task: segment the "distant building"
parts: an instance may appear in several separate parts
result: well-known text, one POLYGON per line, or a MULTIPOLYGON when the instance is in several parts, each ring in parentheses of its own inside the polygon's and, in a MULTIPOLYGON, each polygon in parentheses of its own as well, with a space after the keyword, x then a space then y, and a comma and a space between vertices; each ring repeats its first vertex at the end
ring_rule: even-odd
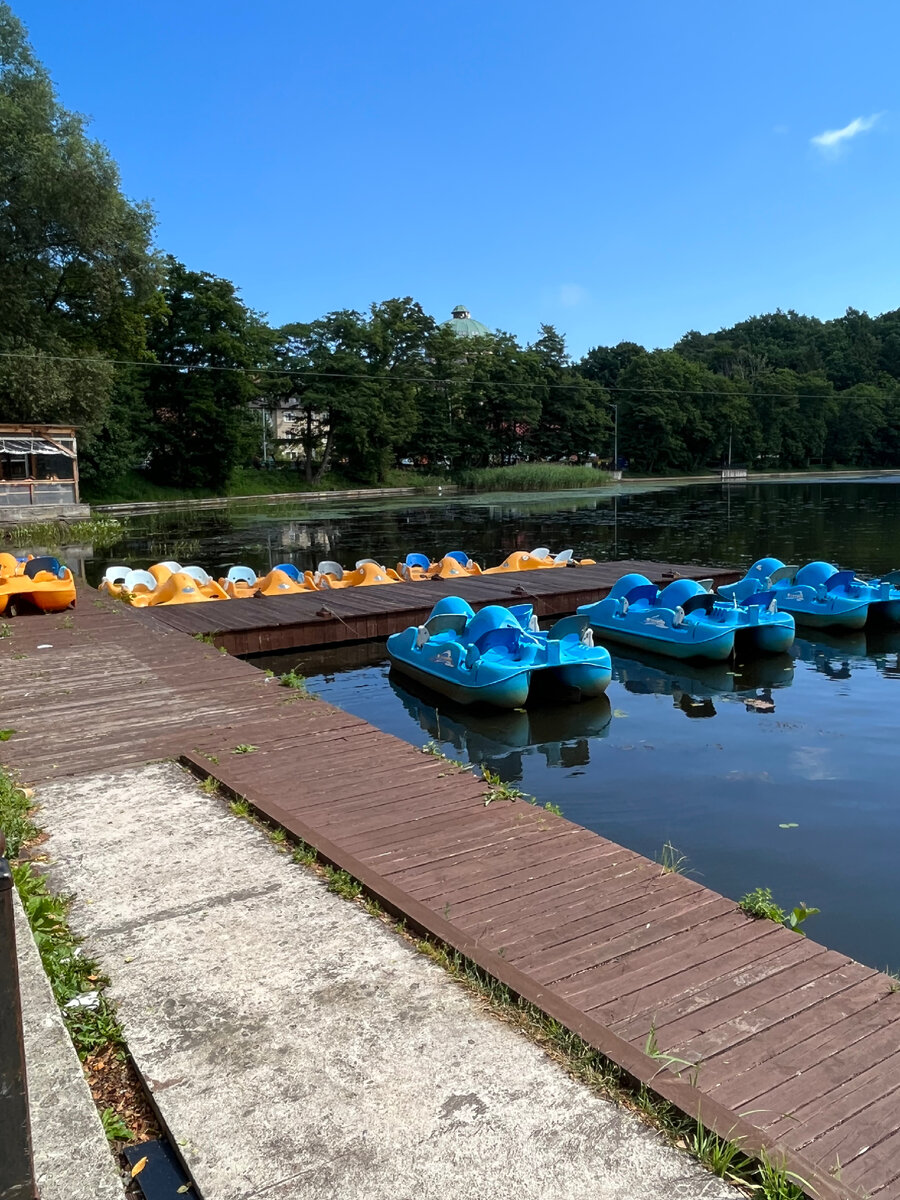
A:
POLYGON ((89 510, 80 504, 76 437, 74 427, 63 426, 11 424, 0 426, 0 516, 12 519, 28 512, 33 516, 66 516, 85 515, 89 510))
POLYGON ((459 337, 476 337, 491 336, 491 330, 484 324, 472 318, 469 310, 463 305, 456 305, 452 311, 452 317, 446 324, 459 337))

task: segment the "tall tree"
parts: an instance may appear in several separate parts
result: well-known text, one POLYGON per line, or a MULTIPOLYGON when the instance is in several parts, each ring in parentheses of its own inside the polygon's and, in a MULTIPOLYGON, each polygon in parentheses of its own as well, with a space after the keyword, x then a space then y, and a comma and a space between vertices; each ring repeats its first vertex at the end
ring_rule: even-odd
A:
POLYGON ((8 420, 74 422, 88 439, 104 425, 114 392, 115 374, 110 358, 134 359, 144 352, 144 315, 158 278, 159 265, 150 249, 154 217, 147 205, 131 203, 122 193, 117 167, 102 144, 87 137, 84 119, 60 106, 50 77, 34 55, 21 25, 6 3, 0 2, 0 351, 0 409, 8 420))
POLYGON ((169 259, 163 295, 166 310, 151 320, 147 344, 158 364, 148 370, 147 399, 150 415, 151 472, 157 480, 177 486, 223 487, 235 465, 248 459, 256 445, 257 422, 250 403, 266 393, 266 367, 271 364, 271 334, 259 315, 242 304, 231 282, 203 272, 191 271, 174 259, 169 259))
POLYGON ((564 338, 552 325, 541 324, 541 337, 530 347, 540 366, 545 385, 540 418, 532 433, 529 445, 531 452, 542 458, 584 457, 593 453, 603 457, 609 449, 609 437, 612 425, 609 415, 609 394, 596 383, 572 369, 564 338))

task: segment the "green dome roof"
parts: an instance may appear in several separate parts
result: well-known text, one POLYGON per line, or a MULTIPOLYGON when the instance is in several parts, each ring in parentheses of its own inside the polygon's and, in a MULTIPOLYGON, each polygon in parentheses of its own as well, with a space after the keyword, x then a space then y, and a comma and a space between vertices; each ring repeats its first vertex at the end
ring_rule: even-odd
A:
POLYGON ((446 324, 459 337, 477 337, 490 336, 491 332, 484 324, 472 318, 466 306, 457 304, 452 310, 453 316, 446 324))

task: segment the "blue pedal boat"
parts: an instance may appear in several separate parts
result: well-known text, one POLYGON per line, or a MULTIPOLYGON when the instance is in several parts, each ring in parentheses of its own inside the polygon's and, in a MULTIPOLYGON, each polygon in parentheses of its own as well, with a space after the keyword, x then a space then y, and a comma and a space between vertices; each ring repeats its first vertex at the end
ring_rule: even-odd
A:
POLYGON ((459 704, 487 703, 502 708, 520 708, 526 703, 536 675, 546 675, 559 685, 590 698, 604 693, 611 677, 611 659, 604 647, 595 647, 587 619, 567 616, 544 634, 538 630, 531 605, 519 605, 511 609, 491 604, 476 614, 464 599, 446 596, 437 602, 424 626, 413 626, 387 639, 387 651, 394 668, 459 704))
POLYGON ((737 640, 748 648, 774 653, 784 652, 794 642, 795 624, 789 614, 777 612, 774 595, 756 591, 747 605, 723 602, 707 590, 707 584, 687 579, 676 580, 661 590, 642 575, 630 574, 619 579, 604 600, 578 607, 578 613, 587 616, 594 629, 615 640, 637 648, 681 659, 700 658, 721 662, 731 657, 737 640))
POLYGON ((865 581, 856 578, 853 571, 842 571, 825 561, 813 561, 802 567, 788 566, 776 558, 768 557, 759 560, 752 565, 743 579, 732 585, 723 585, 718 588, 720 596, 737 599, 740 604, 744 595, 760 588, 774 592, 779 609, 791 613, 799 623, 819 628, 861 629, 871 615, 893 622, 900 622, 900 573, 893 572, 877 580, 865 581))

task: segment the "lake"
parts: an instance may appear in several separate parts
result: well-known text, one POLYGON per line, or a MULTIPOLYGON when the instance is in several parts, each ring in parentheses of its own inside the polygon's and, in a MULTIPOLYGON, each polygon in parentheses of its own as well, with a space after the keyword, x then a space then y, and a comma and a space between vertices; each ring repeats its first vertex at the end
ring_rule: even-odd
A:
MULTIPOLYGON (((784 908, 803 901, 823 910, 805 926, 813 938, 878 968, 900 968, 897 915, 900 910, 900 791, 896 782, 900 668, 900 630, 829 637, 819 632, 798 638, 791 654, 704 668, 613 650, 613 680, 605 700, 551 709, 496 714, 461 711, 390 674, 382 646, 370 645, 252 660, 280 672, 296 667, 320 696, 419 746, 432 741, 451 757, 483 764, 540 801, 558 804, 567 817, 654 858, 669 841, 699 881, 736 899, 757 886, 769 886, 784 908)), ((900 566, 900 478, 870 480, 779 482, 746 485, 636 486, 551 497, 454 497, 372 504, 338 504, 184 512, 131 520, 124 543, 84 564, 94 583, 109 562, 143 565, 169 557, 198 562, 217 575, 237 561, 261 570, 287 559, 306 569, 327 556, 350 564, 367 555, 393 563, 411 549, 433 554, 460 547, 479 560, 498 561, 507 550, 544 545, 599 559, 642 557, 742 566, 769 552, 791 563, 822 557, 869 574, 900 566)))

